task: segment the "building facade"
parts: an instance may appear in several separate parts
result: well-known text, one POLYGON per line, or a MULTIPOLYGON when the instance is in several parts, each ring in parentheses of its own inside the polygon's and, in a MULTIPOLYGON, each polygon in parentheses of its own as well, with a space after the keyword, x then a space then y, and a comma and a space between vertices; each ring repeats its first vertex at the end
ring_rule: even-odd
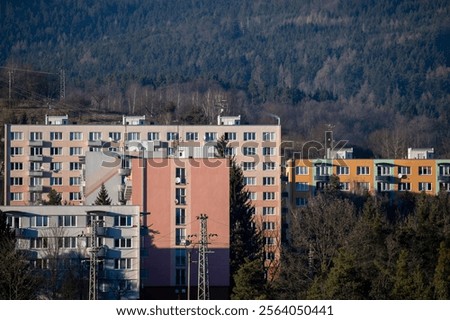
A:
POLYGON ((93 248, 97 250, 97 273, 96 290, 98 299, 139 299, 140 285, 140 212, 138 206, 1 206, 0 210, 7 214, 7 222, 14 230, 17 241, 17 249, 23 252, 34 268, 43 270, 49 281, 60 281, 54 285, 60 287, 70 273, 76 280, 74 286, 82 287, 80 299, 87 299, 89 295, 90 258, 93 248), (95 227, 95 238, 92 233, 95 227))
MULTIPOLYGON (((163 192, 173 192, 173 187, 164 182, 150 194, 138 189, 134 184, 132 159, 217 159, 216 143, 222 137, 228 141, 225 151, 226 156, 234 157, 235 161, 242 167, 245 183, 255 210, 255 220, 264 235, 266 266, 275 265, 279 259, 281 239, 282 217, 287 211, 282 208, 287 199, 282 191, 282 183, 281 124, 253 125, 241 124, 241 117, 227 117, 219 116, 215 125, 160 125, 146 124, 144 117, 124 117, 120 123, 105 125, 85 125, 71 124, 67 116, 46 117, 45 125, 5 125, 5 150, 4 203, 11 206, 38 205, 47 199, 47 194, 53 189, 61 194, 63 203, 74 205, 92 205, 102 184, 106 186, 113 204, 137 204, 143 206, 148 201, 138 200, 142 191, 146 197, 153 197, 162 189, 169 188, 163 192)), ((199 209, 191 212, 191 219, 203 212, 199 209)), ((173 274, 168 282, 172 286, 173 274)), ((196 190, 190 190, 190 195, 195 194, 196 190)), ((152 211, 143 207, 143 211, 152 211)), ((174 208, 167 208, 169 213, 174 208)))
POLYGON ((342 192, 362 193, 368 192, 372 194, 381 193, 411 192, 416 193, 424 192, 430 195, 435 195, 442 191, 450 192, 450 159, 428 159, 424 158, 402 159, 352 159, 340 158, 338 159, 299 159, 287 162, 287 171, 289 184, 290 202, 291 208, 301 207, 307 204, 309 198, 325 187, 329 183, 332 176, 338 176, 342 192))
POLYGON ((134 159, 132 164, 133 168, 131 178, 133 191, 132 203, 139 205, 146 218, 144 223, 148 226, 148 233, 143 237, 141 250, 143 297, 153 299, 186 299, 189 291, 189 298, 197 299, 200 262, 199 253, 201 241, 200 215, 207 215, 206 229, 208 240, 208 280, 211 299, 226 299, 229 294, 229 249, 230 245, 229 222, 229 172, 227 159, 182 159, 166 158, 164 159, 134 159))

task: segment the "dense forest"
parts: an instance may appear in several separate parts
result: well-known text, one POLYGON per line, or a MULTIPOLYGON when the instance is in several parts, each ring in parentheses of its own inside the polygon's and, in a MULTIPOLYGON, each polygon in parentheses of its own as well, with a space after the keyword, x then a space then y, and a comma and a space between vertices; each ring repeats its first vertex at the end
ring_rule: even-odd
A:
POLYGON ((330 190, 312 199, 309 205, 292 213, 288 242, 284 246, 280 277, 266 287, 268 296, 275 299, 430 299, 450 299, 450 196, 444 192, 436 196, 405 194, 396 198, 365 196, 358 198, 330 190))
POLYGON ((413 0, 341 1, 337 0, 219 1, 195 0, 117 0, 27 1, 3 0, 0 5, 0 91, 1 107, 14 109, 30 105, 39 106, 58 105, 76 116, 90 108, 103 113, 146 114, 157 123, 169 123, 174 120, 189 122, 208 123, 214 121, 218 104, 231 114, 241 113, 250 123, 271 121, 266 114, 275 114, 281 117, 286 140, 294 140, 301 144, 310 140, 322 140, 326 125, 332 124, 337 138, 347 140, 365 156, 384 157, 404 157, 407 147, 434 147, 438 156, 450 158, 448 105, 450 94, 450 3, 444 0, 428 1, 413 0), (65 101, 59 101, 60 70, 65 70, 65 101))

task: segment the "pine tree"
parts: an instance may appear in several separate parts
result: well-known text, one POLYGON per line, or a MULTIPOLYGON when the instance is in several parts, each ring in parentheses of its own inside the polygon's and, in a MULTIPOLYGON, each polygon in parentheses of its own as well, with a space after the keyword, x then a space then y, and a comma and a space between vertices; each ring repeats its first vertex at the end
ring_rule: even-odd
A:
MULTIPOLYGON (((234 288, 234 280, 239 269, 246 263, 256 261, 261 264, 261 268, 262 276, 264 277, 263 263, 261 259, 262 247, 262 243, 260 234, 256 228, 254 221, 254 214, 255 210, 251 203, 248 190, 246 190, 242 168, 238 165, 233 157, 228 157, 230 172, 230 261, 231 287, 234 288)), ((227 158, 225 150, 228 142, 223 135, 218 140, 216 146, 216 156, 222 158, 227 158)))
POLYGON ((266 291, 266 281, 264 276, 264 272, 263 263, 258 259, 250 260, 246 259, 234 276, 235 287, 234 286, 231 298, 235 300, 259 300, 267 298, 266 291))
POLYGON ((94 203, 96 205, 109 205, 111 204, 111 200, 109 197, 108 193, 104 184, 102 182, 102 184, 96 199, 94 203))
POLYGON ((248 260, 260 259, 259 255, 261 254, 262 245, 259 233, 256 228, 253 219, 254 209, 249 198, 249 193, 245 188, 243 172, 239 165, 235 161, 234 159, 230 159, 230 269, 232 277, 245 262, 247 257, 248 260))
POLYGON ((39 294, 37 289, 40 279, 33 274, 29 263, 25 258, 23 254, 16 250, 16 242, 14 233, 8 224, 6 215, 0 210, 0 295, 0 300, 15 300, 34 299, 39 294))

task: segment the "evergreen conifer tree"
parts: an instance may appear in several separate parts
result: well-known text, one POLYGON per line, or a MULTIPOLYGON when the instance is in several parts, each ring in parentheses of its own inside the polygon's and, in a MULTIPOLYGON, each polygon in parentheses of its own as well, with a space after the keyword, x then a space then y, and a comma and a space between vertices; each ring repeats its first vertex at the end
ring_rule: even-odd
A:
POLYGON ((111 200, 109 197, 108 193, 104 184, 102 182, 102 184, 96 199, 94 203, 96 205, 109 205, 111 204, 111 200))

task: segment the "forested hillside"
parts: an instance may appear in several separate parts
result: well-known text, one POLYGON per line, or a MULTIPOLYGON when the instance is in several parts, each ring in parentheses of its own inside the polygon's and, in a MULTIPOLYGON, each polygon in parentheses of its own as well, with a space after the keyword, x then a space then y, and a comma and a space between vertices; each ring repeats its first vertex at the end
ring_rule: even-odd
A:
POLYGON ((93 107, 103 112, 146 113, 158 122, 169 122, 175 119, 211 122, 216 112, 214 105, 225 99, 229 113, 242 113, 250 121, 261 121, 266 111, 280 116, 287 137, 300 142, 322 138, 326 123, 334 125, 336 136, 383 157, 402 156, 408 146, 421 147, 435 147, 439 156, 450 156, 450 147, 445 142, 449 137, 448 104, 450 100, 450 2, 443 0, 430 1, 410 0, 396 1, 320 0, 301 1, 293 0, 264 1, 152 0, 117 0, 29 1, 3 0, 0 5, 0 65, 7 68, 0 69, 0 96, 7 106, 9 78, 8 71, 17 69, 45 71, 54 76, 14 71, 13 99, 38 102, 45 98, 58 98, 58 71, 63 68, 66 76, 66 105, 76 108, 93 107))

